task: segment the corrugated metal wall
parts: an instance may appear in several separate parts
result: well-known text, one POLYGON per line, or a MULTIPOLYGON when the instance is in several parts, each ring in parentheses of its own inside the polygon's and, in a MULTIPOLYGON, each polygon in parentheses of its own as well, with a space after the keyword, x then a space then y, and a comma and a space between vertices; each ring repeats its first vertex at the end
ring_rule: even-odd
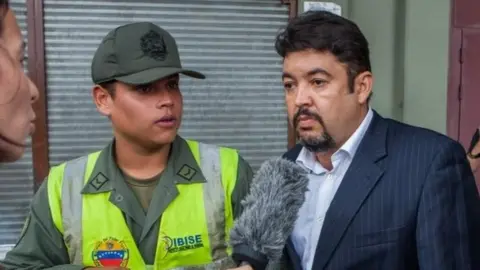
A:
POLYGON ((209 78, 203 81, 182 77, 180 86, 184 96, 184 119, 180 134, 185 137, 237 148, 241 153, 255 168, 267 158, 280 155, 287 148, 287 127, 281 78, 281 60, 274 51, 274 39, 277 32, 288 20, 288 8, 281 5, 279 0, 193 0, 135 1, 72 1, 44 0, 49 130, 50 134, 50 160, 53 165, 104 147, 112 135, 108 121, 97 113, 91 98, 90 62, 95 50, 103 36, 112 29, 125 23, 137 21, 152 21, 170 31, 177 41, 184 66, 204 72, 209 78))
MULTIPOLYGON (((0 165, 0 258, 3 258, 4 251, 9 248, 16 242, 24 223, 28 210, 29 204, 33 195, 33 183, 32 156, 29 148, 23 158, 18 162, 11 164, 4 164, 0 165)), ((26 9, 25 0, 10 0, 11 8, 15 11, 18 22, 26 42, 27 35, 26 28, 26 9)))

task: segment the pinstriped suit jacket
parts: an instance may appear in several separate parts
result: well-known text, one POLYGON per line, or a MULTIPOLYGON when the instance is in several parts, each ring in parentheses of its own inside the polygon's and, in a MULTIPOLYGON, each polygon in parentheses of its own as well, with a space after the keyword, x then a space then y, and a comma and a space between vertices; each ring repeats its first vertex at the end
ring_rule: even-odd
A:
MULTIPOLYGON (((347 269, 386 269, 390 270, 401 269, 462 270, 467 269, 480 270, 480 201, 473 175, 465 157, 465 152, 461 145, 445 136, 426 129, 411 126, 388 119, 381 118, 375 111, 373 120, 327 212, 318 244, 312 269, 342 270, 347 269)), ((300 261, 290 240, 285 249, 291 268, 297 270, 301 269, 300 261)), ((294 161, 302 147, 298 145, 283 156, 294 161)))

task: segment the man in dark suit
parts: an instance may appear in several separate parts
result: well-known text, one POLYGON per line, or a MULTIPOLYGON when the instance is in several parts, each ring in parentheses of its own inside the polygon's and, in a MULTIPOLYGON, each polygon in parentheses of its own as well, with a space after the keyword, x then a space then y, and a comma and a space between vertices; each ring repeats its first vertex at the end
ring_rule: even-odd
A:
MULTIPOLYGON (((282 75, 289 119, 295 128, 301 143, 283 156, 309 171, 309 189, 286 247, 286 253, 293 269, 387 269, 480 270, 480 202, 473 175, 466 158, 465 152, 460 144, 438 133, 383 118, 370 108, 369 100, 372 93, 373 77, 370 66, 368 42, 355 23, 331 13, 319 11, 304 14, 293 20, 277 38, 276 50, 284 59, 282 75)), ((252 269, 246 264, 243 269, 252 269)))

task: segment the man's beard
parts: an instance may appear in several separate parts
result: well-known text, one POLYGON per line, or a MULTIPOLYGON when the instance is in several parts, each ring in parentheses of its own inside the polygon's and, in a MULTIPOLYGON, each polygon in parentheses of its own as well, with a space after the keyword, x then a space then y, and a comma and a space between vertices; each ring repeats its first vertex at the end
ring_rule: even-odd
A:
POLYGON ((324 124, 323 120, 318 114, 311 112, 307 109, 305 107, 301 107, 294 116, 293 121, 295 130, 297 131, 297 135, 300 139, 300 143, 306 148, 310 151, 316 153, 326 152, 330 150, 335 148, 336 144, 334 140, 327 131, 324 124), (301 137, 298 130, 299 116, 308 116, 313 117, 321 126, 323 130, 323 133, 316 137, 312 136, 301 137))

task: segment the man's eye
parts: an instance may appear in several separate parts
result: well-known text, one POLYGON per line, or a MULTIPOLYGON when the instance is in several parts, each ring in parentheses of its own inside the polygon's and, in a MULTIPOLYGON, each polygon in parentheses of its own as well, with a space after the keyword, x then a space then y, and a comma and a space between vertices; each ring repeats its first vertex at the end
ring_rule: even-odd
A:
POLYGON ((142 93, 150 93, 154 91, 154 89, 152 85, 145 85, 143 86, 138 86, 137 85, 136 90, 142 93))
POLYGON ((170 81, 168 85, 169 89, 174 89, 172 90, 178 89, 179 85, 178 82, 174 81, 171 82, 170 81))
POLYGON ((325 84, 326 82, 325 80, 317 79, 313 80, 312 83, 316 86, 321 86, 325 84))
POLYGON ((284 83, 284 88, 285 90, 289 90, 293 88, 293 84, 291 83, 284 83))

